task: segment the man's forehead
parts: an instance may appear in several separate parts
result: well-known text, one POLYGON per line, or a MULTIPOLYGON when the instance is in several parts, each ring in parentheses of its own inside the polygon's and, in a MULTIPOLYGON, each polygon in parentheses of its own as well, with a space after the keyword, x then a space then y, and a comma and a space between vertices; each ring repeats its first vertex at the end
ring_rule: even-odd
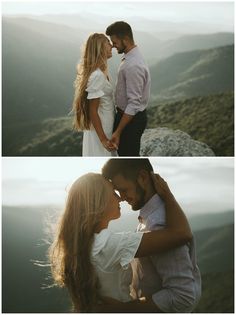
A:
POLYGON ((132 181, 126 178, 122 175, 120 174, 115 175, 112 179, 112 183, 114 188, 117 189, 121 189, 126 186, 133 183, 132 182, 132 181))
POLYGON ((115 35, 111 35, 110 37, 111 41, 118 41, 119 39, 120 38, 115 35))

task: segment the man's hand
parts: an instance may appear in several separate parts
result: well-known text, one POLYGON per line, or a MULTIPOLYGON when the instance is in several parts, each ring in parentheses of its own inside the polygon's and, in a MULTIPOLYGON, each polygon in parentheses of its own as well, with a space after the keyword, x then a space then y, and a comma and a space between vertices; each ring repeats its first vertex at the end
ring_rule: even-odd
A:
POLYGON ((119 307, 121 307, 123 308, 125 304, 124 303, 110 297, 104 296, 103 296, 101 300, 101 302, 103 303, 94 305, 93 310, 91 311, 98 313, 115 313, 119 307))
POLYGON ((103 147, 108 151, 110 152, 116 150, 117 150, 117 148, 115 144, 111 142, 113 141, 106 139, 105 138, 102 142, 103 147))
POLYGON ((110 142, 117 148, 115 149, 118 149, 120 140, 120 133, 117 131, 115 131, 112 135, 110 142))
POLYGON ((166 196, 171 195, 171 192, 169 188, 167 183, 166 182, 159 174, 155 174, 152 172, 151 171, 152 182, 153 180, 154 187, 158 195, 163 199, 165 199, 166 196))

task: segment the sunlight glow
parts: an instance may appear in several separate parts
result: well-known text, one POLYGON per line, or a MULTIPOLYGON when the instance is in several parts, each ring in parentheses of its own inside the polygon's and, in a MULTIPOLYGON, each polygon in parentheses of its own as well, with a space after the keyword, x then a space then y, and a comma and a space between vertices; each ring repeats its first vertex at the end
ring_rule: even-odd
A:
MULTIPOLYGON (((91 172, 101 173, 101 168, 107 160, 107 158, 45 158, 3 158, 2 189, 3 205, 58 205, 63 206, 69 187, 77 178, 86 173, 91 172)), ((230 210, 234 208, 234 158, 218 158, 149 158, 152 164, 155 172, 160 173, 162 177, 166 179, 172 191, 176 196, 180 203, 185 206, 187 212, 212 212, 230 210)), ((129 207, 124 202, 124 208, 129 207)))
POLYGON ((209 24, 220 24, 224 26, 226 30, 233 31, 232 26, 234 22, 234 2, 222 1, 197 1, 193 2, 183 1, 146 1, 108 1, 26 1, 2 1, 2 9, 3 15, 33 15, 37 16, 44 15, 80 14, 85 17, 91 15, 110 17, 113 19, 144 18, 151 20, 156 20, 174 22, 199 22, 209 24), (211 18, 209 21, 209 15, 210 14, 211 18))

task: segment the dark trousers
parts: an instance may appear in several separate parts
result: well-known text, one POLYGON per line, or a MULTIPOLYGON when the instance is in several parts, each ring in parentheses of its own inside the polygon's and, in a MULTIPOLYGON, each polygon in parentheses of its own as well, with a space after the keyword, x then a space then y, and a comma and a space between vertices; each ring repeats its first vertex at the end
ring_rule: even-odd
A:
MULTIPOLYGON (((118 155, 121 156, 139 156, 140 147, 140 143, 141 137, 146 127, 147 121, 147 117, 146 110, 142 111, 144 112, 138 112, 133 118, 130 122, 130 123, 126 125, 121 134, 119 147, 118 150, 118 155)), ((122 113, 118 112, 116 114, 114 125, 114 131, 116 130, 122 117, 122 113)))

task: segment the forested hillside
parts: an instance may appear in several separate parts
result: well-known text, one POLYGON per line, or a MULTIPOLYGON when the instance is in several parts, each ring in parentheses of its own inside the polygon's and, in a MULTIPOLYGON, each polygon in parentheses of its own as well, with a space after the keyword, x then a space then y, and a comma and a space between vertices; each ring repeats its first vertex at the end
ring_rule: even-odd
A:
POLYGON ((197 97, 168 104, 161 104, 157 106, 149 107, 148 114, 148 128, 163 127, 168 127, 172 129, 178 129, 186 132, 195 139, 203 142, 209 145, 215 153, 216 155, 223 156, 234 156, 234 92, 228 92, 220 94, 202 97, 197 97))

